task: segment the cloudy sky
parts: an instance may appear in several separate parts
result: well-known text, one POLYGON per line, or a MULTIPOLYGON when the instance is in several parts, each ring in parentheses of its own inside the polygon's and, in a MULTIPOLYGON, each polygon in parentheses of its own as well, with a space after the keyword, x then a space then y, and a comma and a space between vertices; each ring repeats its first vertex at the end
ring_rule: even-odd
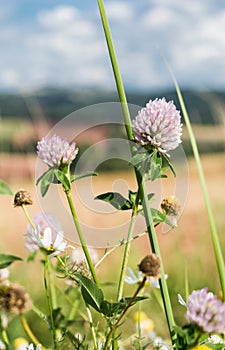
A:
MULTIPOLYGON (((162 89, 172 86, 171 78, 166 68, 162 57, 166 58, 172 67, 179 83, 182 88, 188 87, 212 89, 225 89, 225 0, 190 0, 186 1, 176 0, 105 0, 106 8, 123 79, 126 88, 143 90, 162 89)), ((115 89, 115 86, 100 19, 96 0, 10 0, 0 2, 0 90, 28 90, 45 86, 87 87, 88 86, 115 89)))

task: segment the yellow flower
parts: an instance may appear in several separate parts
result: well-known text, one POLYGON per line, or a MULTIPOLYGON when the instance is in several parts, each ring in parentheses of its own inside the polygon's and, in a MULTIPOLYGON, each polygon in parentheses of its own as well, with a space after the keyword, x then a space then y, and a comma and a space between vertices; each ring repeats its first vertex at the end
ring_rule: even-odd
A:
POLYGON ((14 349, 17 350, 23 350, 27 349, 27 348, 29 344, 26 339, 22 338, 16 338, 13 342, 14 349))
POLYGON ((151 332, 154 328, 154 322, 149 318, 148 317, 144 311, 139 312, 138 311, 134 313, 134 320, 136 324, 140 323, 140 326, 142 333, 146 334, 151 332))
POLYGON ((197 346, 191 349, 194 350, 205 350, 212 349, 205 345, 200 345, 198 346, 197 346))

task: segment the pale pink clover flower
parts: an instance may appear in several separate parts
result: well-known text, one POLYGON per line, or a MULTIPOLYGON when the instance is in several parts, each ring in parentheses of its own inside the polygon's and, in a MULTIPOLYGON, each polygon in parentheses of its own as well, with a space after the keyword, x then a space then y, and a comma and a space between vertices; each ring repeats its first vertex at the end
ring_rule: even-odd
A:
POLYGON ((212 292, 207 292, 207 288, 204 288, 200 290, 194 290, 191 295, 189 295, 187 302, 187 309, 186 318, 190 323, 195 324, 201 329, 205 332, 210 333, 225 333, 225 302, 220 301, 212 292))
POLYGON ((140 110, 135 118, 132 123, 133 130, 135 141, 143 146, 147 147, 145 148, 153 147, 157 148, 160 152, 167 154, 168 151, 176 149, 181 142, 182 128, 180 112, 176 108, 172 100, 168 102, 164 98, 160 99, 151 100, 147 103, 145 107, 140 110))
POLYGON ((75 142, 69 143, 66 139, 62 139, 62 138, 56 135, 53 135, 50 140, 45 137, 43 137, 37 144, 37 153, 39 158, 50 167, 54 167, 58 168, 62 166, 69 165, 75 158, 79 150, 78 149, 75 142))

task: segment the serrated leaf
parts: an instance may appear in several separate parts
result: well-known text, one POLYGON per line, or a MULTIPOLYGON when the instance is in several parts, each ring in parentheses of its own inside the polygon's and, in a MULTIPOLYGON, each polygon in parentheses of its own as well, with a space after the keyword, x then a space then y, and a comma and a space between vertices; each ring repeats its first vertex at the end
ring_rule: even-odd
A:
POLYGON ((22 261, 22 258, 12 255, 2 254, 0 254, 0 269, 6 268, 7 267, 13 263, 15 261, 22 261))
POLYGON ((124 197, 119 193, 115 192, 109 192, 96 196, 95 199, 98 199, 109 203, 114 207, 119 210, 127 210, 132 209, 132 204, 129 200, 124 197))
POLYGON ((10 188, 8 184, 1 180, 0 181, 0 194, 6 194, 13 195, 13 193, 10 188))
POLYGON ((89 172, 79 175, 71 175, 71 182, 79 180, 86 177, 94 176, 98 176, 98 173, 94 172, 89 172))
POLYGON ((71 188, 69 179, 67 177, 63 172, 57 169, 56 170, 55 168, 54 173, 57 179, 63 186, 65 190, 69 190, 71 188))
POLYGON ((54 169, 50 169, 44 173, 37 181, 37 185, 40 181, 40 188, 42 197, 44 197, 47 192, 49 188, 50 184, 54 182, 54 169))
POLYGON ((93 307, 96 311, 101 312, 100 307, 104 299, 104 296, 102 290, 94 283, 88 278, 84 276, 77 273, 74 273, 74 275, 79 281, 81 285, 81 292, 85 303, 93 307))

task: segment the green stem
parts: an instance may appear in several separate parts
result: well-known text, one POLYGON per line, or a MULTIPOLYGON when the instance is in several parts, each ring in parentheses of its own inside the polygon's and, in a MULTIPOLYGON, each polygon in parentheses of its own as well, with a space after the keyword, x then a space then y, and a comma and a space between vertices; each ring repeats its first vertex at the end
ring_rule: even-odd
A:
POLYGON ((94 348, 94 350, 98 350, 97 340, 94 327, 93 322, 92 315, 90 309, 88 305, 86 305, 88 317, 91 330, 92 337, 94 348))
POLYGON ((181 92, 175 77, 171 69, 168 64, 167 64, 173 79, 178 97, 181 107, 186 125, 189 135, 191 144, 198 171, 204 199, 207 213, 209 221, 212 241, 219 275, 221 287, 223 295, 223 299, 225 302, 225 266, 221 247, 214 218, 211 206, 204 174, 199 153, 198 148, 196 141, 190 121, 186 108, 181 92))
POLYGON ((86 258, 87 262, 88 265, 94 281, 95 282, 98 287, 99 285, 99 284, 95 270, 86 244, 85 239, 82 232, 81 227, 79 223, 77 215, 70 191, 65 191, 69 205, 73 218, 74 223, 77 231, 82 248, 86 258))
POLYGON ((130 119, 130 115, 129 111, 126 97, 120 72, 114 47, 107 17, 104 6, 104 1, 102 0, 98 0, 98 4, 101 18, 105 35, 108 48, 108 50, 111 61, 117 88, 118 94, 120 98, 121 106, 124 118, 126 131, 128 136, 128 139, 131 140, 133 139, 132 127, 131 126, 130 119))
POLYGON ((123 311, 115 323, 110 330, 110 331, 107 336, 106 341, 104 345, 103 350, 106 350, 109 343, 111 337, 113 333, 114 333, 118 326, 120 322, 132 304, 134 300, 140 291, 144 286, 146 281, 146 277, 144 277, 140 284, 139 284, 137 289, 134 294, 129 301, 127 305, 124 309, 123 311))
MULTIPOLYGON (((132 141, 133 139, 132 126, 128 107, 125 93, 122 80, 120 73, 114 48, 110 31, 110 29, 104 7, 104 3, 103 0, 98 0, 98 3, 103 26, 108 47, 110 57, 118 92, 119 98, 121 103, 122 109, 128 140, 132 141)), ((161 256, 159 248, 156 234, 153 222, 150 208, 144 184, 142 178, 137 170, 135 169, 136 176, 138 185, 142 193, 143 197, 143 205, 149 238, 151 245, 153 253, 154 252, 161 258, 161 256)), ((166 281, 164 275, 163 263, 161 259, 161 272, 162 276, 160 280, 160 287, 164 304, 166 316, 171 338, 173 346, 175 342, 174 335, 174 328, 175 324, 170 300, 166 281)))
POLYGON ((57 300, 55 284, 54 275, 52 272, 52 265, 50 261, 49 262, 48 268, 49 274, 49 283, 50 281, 49 285, 51 296, 53 309, 57 309, 58 305, 57 304, 57 300))
MULTIPOLYGON (((21 323, 25 332, 30 339, 34 345, 36 345, 40 344, 40 343, 36 337, 35 337, 28 324, 24 316, 22 315, 24 314, 21 314, 19 315, 21 323)), ((45 349, 42 345, 41 348, 42 350, 46 350, 45 349)))
POLYGON ((127 240, 125 244, 123 256, 122 265, 120 273, 117 295, 117 301, 118 301, 122 298, 124 285, 124 279, 128 263, 129 256, 131 244, 131 239, 135 225, 137 215, 135 214, 133 215, 132 215, 129 227, 127 238, 127 240))
POLYGON ((28 212, 26 208, 26 205, 22 204, 22 208, 28 221, 31 225, 34 230, 36 229, 36 228, 28 212))
POLYGON ((53 308, 51 295, 50 295, 48 287, 47 277, 49 266, 49 258, 47 254, 44 266, 44 284, 47 301, 49 310, 51 326, 52 330, 53 341, 54 345, 54 349, 58 349, 58 343, 56 337, 56 332, 53 315, 53 308))

